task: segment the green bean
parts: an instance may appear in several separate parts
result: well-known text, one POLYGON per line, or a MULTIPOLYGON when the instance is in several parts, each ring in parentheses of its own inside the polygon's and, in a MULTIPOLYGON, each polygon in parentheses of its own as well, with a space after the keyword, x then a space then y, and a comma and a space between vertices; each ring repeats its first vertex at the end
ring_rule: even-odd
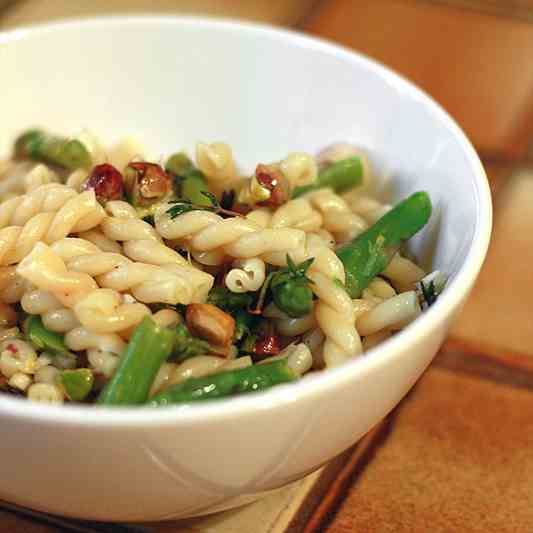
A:
POLYGON ((31 315, 26 320, 25 325, 25 332, 28 339, 38 350, 48 350, 54 352, 64 353, 69 351, 64 343, 63 336, 58 333, 48 330, 43 324, 39 315, 31 315))
POLYGON ((346 289, 352 298, 358 298, 373 278, 384 270, 402 241, 408 239, 418 232, 428 221, 432 212, 431 200, 426 192, 416 192, 398 204, 367 230, 335 252, 344 264, 346 276, 346 289))
POLYGON ((175 344, 176 335, 175 331, 159 326, 149 317, 145 317, 135 330, 113 376, 99 395, 97 402, 103 405, 127 405, 144 403, 147 399, 152 384, 163 362, 169 357, 175 344))
POLYGON ((292 193, 292 198, 296 198, 304 194, 321 188, 330 187, 337 193, 341 193, 351 189, 357 186, 362 182, 363 174, 363 165, 359 157, 352 157, 336 162, 320 172, 315 182, 295 188, 292 193))
POLYGON ((72 401, 81 401, 85 399, 92 389, 94 381, 94 376, 91 370, 87 368, 78 368, 80 369, 68 370, 63 370, 59 375, 59 382, 68 398, 72 401))
POLYGON ((279 384, 293 381, 297 379, 297 375, 289 366, 286 359, 280 359, 273 362, 220 373, 201 378, 193 378, 170 387, 152 398, 148 404, 152 406, 160 406, 223 398, 239 394, 254 392, 263 390, 279 384))
POLYGON ((18 137, 15 143, 15 156, 19 158, 27 158, 33 160, 54 164, 70 170, 74 170, 80 168, 88 168, 92 165, 91 157, 86 147, 79 141, 75 139, 68 139, 52 135, 40 130, 29 130, 18 137))

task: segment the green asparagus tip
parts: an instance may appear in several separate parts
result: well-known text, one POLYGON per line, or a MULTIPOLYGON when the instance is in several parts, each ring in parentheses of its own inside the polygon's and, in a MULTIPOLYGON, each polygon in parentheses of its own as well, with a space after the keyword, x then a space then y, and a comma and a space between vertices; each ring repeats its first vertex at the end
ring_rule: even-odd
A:
POLYGON ((337 193, 343 193, 361 184, 363 177, 363 165, 360 158, 355 156, 336 162, 320 172, 315 182, 304 186, 296 187, 293 191, 292 198, 296 198, 304 194, 318 189, 327 187, 331 188, 337 193))
POLYGON ((49 351, 59 353, 69 352, 63 340, 63 336, 56 332, 53 332, 49 330, 44 326, 40 317, 36 315, 27 317, 24 328, 28 339, 38 350, 49 351))
POLYGON ((59 376, 59 382, 68 398, 72 401, 81 401, 85 399, 92 389, 94 381, 94 376, 91 370, 87 368, 80 368, 73 370, 63 370, 59 376))

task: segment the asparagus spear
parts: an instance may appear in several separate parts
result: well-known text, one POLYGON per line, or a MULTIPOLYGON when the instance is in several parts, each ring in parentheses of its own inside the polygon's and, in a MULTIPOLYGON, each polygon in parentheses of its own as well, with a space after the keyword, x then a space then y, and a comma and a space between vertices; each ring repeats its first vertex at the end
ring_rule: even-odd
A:
POLYGON ((184 152, 179 152, 172 155, 168 160, 165 167, 167 171, 178 179, 179 197, 189 201, 194 205, 207 206, 211 205, 209 198, 205 193, 209 193, 209 188, 205 177, 201 171, 194 167, 193 163, 184 152))
POLYGON ((73 401, 83 401, 91 391, 94 381, 94 376, 91 370, 87 368, 78 368, 80 369, 68 370, 63 370, 59 375, 59 382, 69 399, 73 401))
POLYGON ((431 200, 426 192, 417 192, 398 204, 367 230, 335 252, 344 264, 346 276, 346 289, 352 298, 357 298, 376 275, 383 271, 396 251, 402 240, 408 239, 418 232, 428 221, 432 212, 431 200))
POLYGON ((79 141, 75 139, 69 139, 49 134, 41 130, 36 129, 27 131, 17 138, 15 145, 15 156, 19 158, 27 158, 33 160, 54 164, 65 168, 69 170, 74 170, 80 168, 89 168, 92 164, 90 155, 86 147, 79 141))
POLYGON ((26 335, 30 342, 39 350, 45 350, 62 353, 68 352, 66 345, 64 343, 63 336, 58 333, 48 330, 43 324, 39 315, 33 315, 28 317, 25 323, 25 329, 26 335))
POLYGON ((352 157, 339 161, 333 164, 320 172, 317 178, 313 183, 295 188, 292 193, 292 198, 296 198, 306 193, 322 188, 328 187, 332 188, 335 192, 340 193, 344 192, 360 184, 363 176, 363 166, 359 157, 352 157))
POLYGON ((158 326, 151 318, 145 317, 135 330, 113 376, 99 395, 97 402, 102 405, 116 405, 139 404, 143 403, 147 400, 151 386, 161 365, 170 355, 175 345, 176 337, 176 331, 158 326))
POLYGON ((193 356, 205 354, 211 351, 209 343, 206 341, 192 336, 187 327, 182 324, 178 324, 175 330, 176 336, 172 353, 172 357, 178 361, 182 361, 193 356))
POLYGON ((150 400, 149 405, 154 406, 160 406, 215 399, 246 393, 264 390, 278 384, 294 381, 298 376, 296 372, 291 369, 286 358, 266 364, 252 366, 236 370, 224 372, 201 378, 193 378, 170 387, 150 400))

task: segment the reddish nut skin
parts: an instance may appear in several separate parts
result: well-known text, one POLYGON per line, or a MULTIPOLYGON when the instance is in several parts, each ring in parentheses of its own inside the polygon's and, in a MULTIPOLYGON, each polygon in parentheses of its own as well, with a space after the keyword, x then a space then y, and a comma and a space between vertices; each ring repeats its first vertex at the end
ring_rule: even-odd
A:
POLYGON ((269 199, 257 204, 261 206, 272 207, 278 207, 288 201, 289 197, 289 186, 287 180, 279 170, 269 165, 259 164, 256 169, 255 174, 257 182, 272 193, 269 199))
POLYGON ((235 327, 235 319, 231 316, 212 304, 188 304, 186 312, 186 323, 192 334, 206 340, 211 344, 221 347, 230 345, 233 338, 235 327))
POLYGON ((276 355, 280 352, 280 345, 278 336, 273 334, 264 334, 259 337, 255 343, 254 352, 257 356, 264 357, 276 355))
POLYGON ((96 165, 92 170, 90 174, 82 184, 82 190, 94 189, 96 195, 99 201, 104 202, 112 200, 118 200, 123 198, 124 190, 124 182, 122 174, 112 165, 106 163, 104 164, 96 165))
POLYGON ((128 169, 132 169, 135 174, 133 178, 132 183, 128 183, 128 187, 142 199, 148 200, 161 197, 165 195, 170 191, 172 183, 169 176, 160 165, 154 163, 144 162, 133 162, 128 164, 128 169))

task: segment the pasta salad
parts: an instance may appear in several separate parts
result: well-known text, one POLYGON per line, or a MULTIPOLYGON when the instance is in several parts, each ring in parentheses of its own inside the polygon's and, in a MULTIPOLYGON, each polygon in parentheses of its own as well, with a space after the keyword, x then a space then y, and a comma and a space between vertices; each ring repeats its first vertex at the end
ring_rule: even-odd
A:
POLYGON ((89 132, 69 139, 35 128, 17 137, 11 158, 0 162, 0 391, 45 403, 83 402, 104 405, 145 405, 157 406, 214 399, 266 389, 280 383, 296 381, 304 375, 343 364, 363 354, 414 320, 442 291, 447 279, 439 272, 426 273, 406 250, 403 244, 424 227, 431 215, 431 200, 425 192, 416 192, 393 207, 367 193, 372 176, 366 154, 348 144, 331 145, 316 156, 295 151, 279 162, 258 164, 251 176, 239 172, 230 147, 226 143, 197 144, 194 161, 184 152, 175 152, 162 163, 146 156, 142 147, 129 139, 105 150, 89 132))

